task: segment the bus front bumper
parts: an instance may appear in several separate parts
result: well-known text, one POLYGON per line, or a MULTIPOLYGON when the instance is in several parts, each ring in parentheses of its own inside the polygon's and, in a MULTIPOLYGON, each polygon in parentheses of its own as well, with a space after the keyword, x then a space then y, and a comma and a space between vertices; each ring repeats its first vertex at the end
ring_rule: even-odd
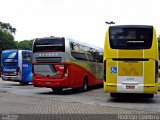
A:
POLYGON ((20 75, 14 76, 7 76, 1 75, 3 81, 11 81, 20 82, 20 75))

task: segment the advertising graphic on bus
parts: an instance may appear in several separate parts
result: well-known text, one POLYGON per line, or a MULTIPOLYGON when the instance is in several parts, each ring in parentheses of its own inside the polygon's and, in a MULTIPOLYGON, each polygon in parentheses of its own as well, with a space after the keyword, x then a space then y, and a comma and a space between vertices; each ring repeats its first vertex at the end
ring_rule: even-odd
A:
POLYGON ((6 50, 2 51, 1 59, 2 73, 2 80, 7 81, 13 81, 20 82, 22 84, 29 84, 27 83, 32 82, 32 65, 31 63, 32 51, 26 50, 6 50))
POLYGON ((158 42, 156 36, 156 32, 153 26, 139 25, 122 25, 118 26, 110 26, 106 34, 105 42, 104 47, 104 91, 110 93, 111 97, 112 97, 116 96, 121 94, 118 93, 137 93, 148 96, 148 97, 152 97, 157 93, 158 89, 158 42))
POLYGON ((86 90, 88 86, 93 85, 102 84, 103 82, 103 49, 99 48, 83 43, 68 38, 60 37, 47 37, 45 38, 39 38, 34 41, 33 46, 33 57, 32 61, 33 67, 32 66, 33 72, 33 85, 36 87, 45 87, 52 88, 53 91, 56 92, 63 90, 63 88, 76 88, 80 87, 81 88, 85 91, 86 90))

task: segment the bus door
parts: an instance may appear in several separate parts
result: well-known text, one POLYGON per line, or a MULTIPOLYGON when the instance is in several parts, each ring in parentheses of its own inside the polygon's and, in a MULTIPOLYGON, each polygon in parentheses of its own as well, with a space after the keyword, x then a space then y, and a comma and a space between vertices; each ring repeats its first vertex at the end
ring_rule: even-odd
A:
POLYGON ((31 82, 32 78, 32 68, 31 59, 32 53, 31 52, 23 51, 22 52, 22 72, 21 70, 22 74, 22 81, 29 82, 31 82))

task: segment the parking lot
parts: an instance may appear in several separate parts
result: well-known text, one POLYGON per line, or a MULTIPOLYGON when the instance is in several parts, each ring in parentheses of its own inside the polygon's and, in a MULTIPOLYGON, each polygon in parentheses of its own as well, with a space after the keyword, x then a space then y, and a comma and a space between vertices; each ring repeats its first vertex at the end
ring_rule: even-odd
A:
POLYGON ((24 119, 28 115, 32 114, 37 115, 41 118, 46 117, 42 115, 62 115, 61 118, 64 115, 69 114, 72 119, 76 119, 76 118, 75 114, 81 116, 82 118, 84 114, 86 115, 90 115, 90 117, 93 117, 93 115, 99 115, 101 114, 102 119, 106 117, 102 115, 108 115, 108 117, 113 118, 113 117, 118 119, 118 115, 121 114, 159 114, 160 112, 160 94, 156 94, 154 98, 150 99, 136 99, 131 98, 121 99, 110 98, 110 95, 103 92, 103 90, 102 86, 90 87, 88 91, 86 92, 81 92, 78 90, 67 89, 62 92, 58 94, 53 93, 51 89, 47 88, 36 88, 32 86, 32 84, 25 86, 20 85, 19 83, 2 81, 0 78, 0 113, 3 114, 14 114, 23 115, 24 119))

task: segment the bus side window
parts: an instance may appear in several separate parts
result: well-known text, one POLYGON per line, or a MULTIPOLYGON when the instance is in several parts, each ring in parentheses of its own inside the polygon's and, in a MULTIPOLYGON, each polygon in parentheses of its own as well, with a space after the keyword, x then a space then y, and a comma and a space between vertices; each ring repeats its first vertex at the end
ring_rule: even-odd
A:
POLYGON ((102 63, 103 63, 103 55, 99 55, 99 62, 102 63))
POLYGON ((74 46, 73 42, 70 42, 70 49, 73 50, 74 50, 74 46))
POLYGON ((22 56, 24 62, 26 62, 30 63, 31 61, 31 54, 29 53, 23 53, 22 56))
POLYGON ((92 53, 93 57, 93 61, 95 62, 99 62, 99 53, 98 52, 94 52, 92 53))
POLYGON ((80 60, 89 61, 87 59, 87 55, 86 57, 85 53, 72 52, 71 54, 75 59, 80 60))
POLYGON ((94 60, 92 54, 87 54, 89 61, 93 62, 94 60))

